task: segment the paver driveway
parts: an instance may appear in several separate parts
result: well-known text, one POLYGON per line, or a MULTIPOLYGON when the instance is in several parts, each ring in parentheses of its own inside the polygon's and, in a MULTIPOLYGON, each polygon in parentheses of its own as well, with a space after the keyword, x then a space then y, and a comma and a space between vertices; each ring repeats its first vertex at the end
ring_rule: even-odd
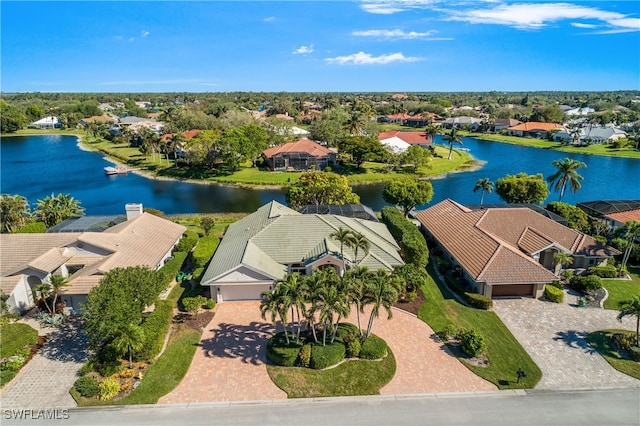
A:
POLYGON ((86 337, 78 325, 77 319, 72 319, 57 330, 50 332, 49 340, 31 360, 19 373, 14 380, 5 387, 0 394, 2 408, 31 409, 60 408, 67 408, 76 407, 76 403, 70 395, 69 390, 77 378, 76 374, 89 357, 86 350, 87 342, 86 337))
MULTIPOLYGON (((227 302, 218 305, 216 315, 203 334, 201 344, 185 377, 175 390, 161 399, 159 403, 174 403, 243 400, 263 400, 287 398, 286 394, 273 384, 266 371, 266 341, 274 332, 274 326, 260 319, 259 302, 227 302)), ((397 371, 391 382, 381 389, 382 394, 399 394, 433 392, 474 391, 495 390, 496 386, 476 376, 447 351, 443 344, 433 339, 433 331, 423 322, 412 315, 400 310, 394 310, 393 320, 387 320, 385 312, 375 322, 373 332, 388 342, 397 359, 397 371)), ((355 312, 349 320, 356 324, 355 312)))
MULTIPOLYGON (((584 339, 590 332, 610 328, 635 329, 635 321, 626 319, 621 323, 616 319, 617 311, 594 308, 579 308, 568 303, 558 304, 530 298, 494 300, 494 310, 542 370, 543 376, 535 389, 559 389, 626 386, 640 387, 640 381, 614 370, 584 339)), ((565 296, 565 300, 574 301, 575 297, 565 296)))

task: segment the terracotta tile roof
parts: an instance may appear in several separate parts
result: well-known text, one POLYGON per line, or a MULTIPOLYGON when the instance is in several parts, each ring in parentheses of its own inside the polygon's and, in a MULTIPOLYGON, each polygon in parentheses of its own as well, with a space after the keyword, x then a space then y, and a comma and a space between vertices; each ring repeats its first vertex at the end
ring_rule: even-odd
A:
POLYGON ((431 143, 431 138, 424 132, 416 132, 402 131, 393 130, 385 132, 379 134, 379 140, 381 141, 395 137, 396 137, 407 143, 412 144, 427 144, 431 143))
POLYGON ((508 130, 521 131, 533 131, 538 130, 549 131, 555 129, 564 129, 564 127, 560 125, 555 123, 533 122, 525 122, 527 123, 522 123, 508 128, 508 130))
POLYGON ((626 211, 607 214, 605 217, 607 218, 623 224, 629 221, 636 221, 640 222, 640 209, 630 210, 626 211))
POLYGON ((114 122, 115 120, 111 117, 107 115, 102 115, 100 116, 94 116, 82 119, 83 122, 88 123, 100 122, 105 123, 114 122))
POLYGON ((553 245, 564 248, 575 255, 590 256, 609 256, 620 253, 616 250, 600 243, 591 237, 563 226, 529 209, 523 208, 503 208, 472 211, 454 201, 447 199, 417 214, 417 218, 456 260, 476 281, 492 283, 537 283, 550 282, 555 276, 527 254, 535 254, 553 245))
POLYGON ((298 153, 303 152, 316 157, 320 157, 332 154, 332 151, 325 147, 307 138, 304 138, 297 141, 288 143, 286 144, 269 148, 263 151, 263 155, 267 158, 270 158, 277 154, 292 153, 298 153))

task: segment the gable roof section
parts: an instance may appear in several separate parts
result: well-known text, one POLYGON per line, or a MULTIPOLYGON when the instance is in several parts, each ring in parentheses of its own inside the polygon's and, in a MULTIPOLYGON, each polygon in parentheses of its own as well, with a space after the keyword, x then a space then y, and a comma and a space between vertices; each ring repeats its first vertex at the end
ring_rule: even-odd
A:
POLYGON ((409 144, 427 144, 431 143, 431 138, 424 132, 418 132, 400 131, 392 130, 386 132, 380 133, 378 137, 381 142, 396 137, 405 142, 409 144))
POLYGON ((9 275, 27 267, 29 263, 35 262, 39 257, 44 255, 54 247, 61 247, 70 244, 75 241, 80 234, 76 233, 67 233, 63 234, 0 234, 0 275, 5 276, 9 275))
MULTIPOLYGON (((361 250, 357 257, 362 264, 389 270, 393 267, 403 264, 398 247, 384 224, 361 219, 351 218, 334 215, 301 214, 273 200, 260 208, 254 213, 229 226, 226 233, 202 279, 203 283, 211 282, 242 264, 268 275, 282 278, 287 271, 286 264, 299 263, 307 263, 326 254, 335 254, 340 252, 340 244, 330 238, 330 234, 341 227, 363 233, 370 242, 371 248, 368 257, 361 250)), ((345 246, 344 253, 347 263, 353 263, 355 259, 354 252, 345 246)))
POLYGON ((633 209, 635 210, 630 210, 622 212, 611 213, 605 216, 607 218, 623 224, 629 221, 636 221, 640 222, 640 209, 633 209))
POLYGON ((521 131, 533 131, 538 130, 549 131, 555 129, 564 129, 564 127, 560 125, 555 123, 533 122, 526 122, 508 128, 508 130, 521 131))
POLYGON ((297 141, 288 143, 283 145, 269 148, 263 151, 263 155, 268 158, 271 158, 276 155, 289 153, 306 153, 315 157, 322 157, 333 153, 332 151, 316 142, 306 138, 304 138, 297 141))

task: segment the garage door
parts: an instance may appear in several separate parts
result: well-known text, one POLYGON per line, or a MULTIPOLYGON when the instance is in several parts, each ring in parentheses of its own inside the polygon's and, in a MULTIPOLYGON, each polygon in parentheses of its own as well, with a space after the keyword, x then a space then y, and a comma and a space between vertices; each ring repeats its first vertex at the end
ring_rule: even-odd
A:
POLYGON ((222 297, 222 301, 247 300, 261 300, 261 292, 269 290, 269 284, 254 284, 250 285, 220 285, 220 293, 222 297))
POLYGON ((496 285, 492 286, 492 297, 520 296, 528 296, 533 297, 535 285, 533 284, 521 284, 519 285, 496 285))

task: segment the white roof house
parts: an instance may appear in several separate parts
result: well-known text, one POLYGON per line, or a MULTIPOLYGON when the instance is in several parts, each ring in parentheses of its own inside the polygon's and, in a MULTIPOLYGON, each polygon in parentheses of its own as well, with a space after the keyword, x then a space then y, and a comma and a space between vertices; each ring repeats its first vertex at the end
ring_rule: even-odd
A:
POLYGON ((396 136, 389 138, 380 140, 381 144, 383 144, 386 149, 396 154, 402 153, 406 151, 411 145, 400 138, 396 136))
POLYGON ((57 118, 57 117, 52 116, 48 116, 34 122, 30 123, 28 127, 33 128, 48 129, 56 127, 56 124, 57 126, 59 122, 57 118))

